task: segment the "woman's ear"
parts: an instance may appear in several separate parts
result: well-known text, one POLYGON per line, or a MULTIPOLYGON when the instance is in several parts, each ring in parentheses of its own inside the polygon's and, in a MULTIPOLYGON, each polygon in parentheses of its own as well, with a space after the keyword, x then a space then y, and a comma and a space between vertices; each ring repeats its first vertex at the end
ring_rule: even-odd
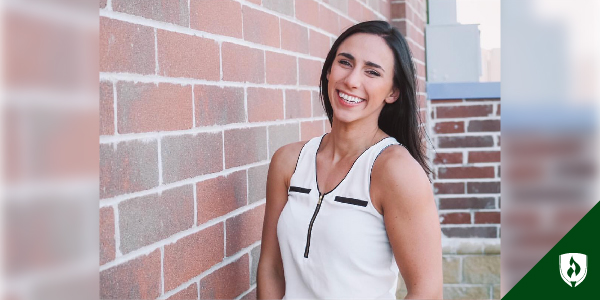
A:
POLYGON ((393 103, 398 100, 398 99, 400 92, 395 86, 389 96, 385 98, 385 102, 390 104, 393 103))

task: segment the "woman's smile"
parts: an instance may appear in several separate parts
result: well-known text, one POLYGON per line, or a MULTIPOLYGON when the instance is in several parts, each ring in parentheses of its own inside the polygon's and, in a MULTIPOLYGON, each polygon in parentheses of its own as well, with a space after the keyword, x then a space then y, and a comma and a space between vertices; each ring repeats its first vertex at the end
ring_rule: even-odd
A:
POLYGON ((336 97, 341 104, 345 106, 352 107, 354 107, 360 105, 361 103, 366 101, 365 99, 353 96, 343 92, 336 90, 337 97, 336 97))

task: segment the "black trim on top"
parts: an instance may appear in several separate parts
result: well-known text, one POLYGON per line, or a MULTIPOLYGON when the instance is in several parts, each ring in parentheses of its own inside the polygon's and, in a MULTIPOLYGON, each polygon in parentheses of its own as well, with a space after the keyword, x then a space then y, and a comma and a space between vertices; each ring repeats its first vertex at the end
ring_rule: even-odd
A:
POLYGON ((297 160, 294 171, 292 174, 292 177, 294 173, 295 174, 299 160, 303 150, 306 145, 310 140, 305 143, 304 144, 302 147, 300 152, 299 152, 297 160))
POLYGON ((334 201, 343 203, 355 205, 365 207, 367 206, 368 202, 364 200, 362 200, 351 198, 346 197, 336 196, 334 200, 334 201))
POLYGON ((295 186, 290 186, 289 191, 292 192, 296 192, 308 194, 310 193, 311 189, 304 188, 295 186))

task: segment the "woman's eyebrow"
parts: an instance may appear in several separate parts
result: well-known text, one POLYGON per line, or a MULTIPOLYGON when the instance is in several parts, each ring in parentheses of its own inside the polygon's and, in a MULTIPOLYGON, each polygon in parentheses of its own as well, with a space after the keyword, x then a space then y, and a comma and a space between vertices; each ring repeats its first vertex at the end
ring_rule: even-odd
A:
MULTIPOLYGON (((379 65, 375 63, 368 61, 367 61, 364 63, 368 66, 369 66, 381 69, 384 73, 386 71, 379 65)), ((343 53, 339 53, 338 56, 343 56, 351 60, 355 60, 354 56, 348 53, 342 52, 343 53)))

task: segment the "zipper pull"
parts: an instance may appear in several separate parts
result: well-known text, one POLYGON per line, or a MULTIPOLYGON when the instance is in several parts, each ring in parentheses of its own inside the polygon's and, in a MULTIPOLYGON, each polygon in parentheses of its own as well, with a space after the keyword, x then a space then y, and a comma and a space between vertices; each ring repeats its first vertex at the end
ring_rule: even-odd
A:
POLYGON ((324 196, 325 195, 320 195, 319 197, 318 204, 320 205, 324 196))

